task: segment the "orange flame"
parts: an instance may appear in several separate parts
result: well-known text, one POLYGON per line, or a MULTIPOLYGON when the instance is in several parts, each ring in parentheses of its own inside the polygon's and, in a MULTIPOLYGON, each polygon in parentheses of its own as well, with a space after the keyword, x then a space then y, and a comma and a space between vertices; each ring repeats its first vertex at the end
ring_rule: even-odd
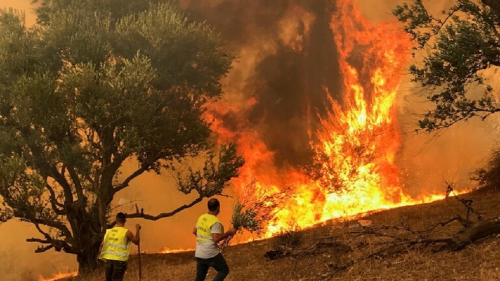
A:
POLYGON ((65 278, 67 278, 74 277, 78 275, 78 272, 72 272, 68 273, 59 273, 50 278, 44 279, 43 277, 39 277, 38 281, 52 281, 61 280, 65 278))
POLYGON ((331 27, 335 34, 334 40, 340 55, 339 65, 343 74, 345 90, 343 107, 331 98, 332 111, 321 121, 322 129, 316 133, 321 142, 314 146, 319 155, 326 155, 316 161, 321 161, 322 182, 321 189, 326 196, 323 219, 330 219, 332 213, 337 213, 341 210, 350 214, 362 211, 393 207, 414 202, 404 194, 398 176, 399 172, 394 162, 400 141, 395 109, 395 101, 397 89, 403 69, 407 62, 411 46, 409 38, 399 31, 386 24, 372 26, 353 5, 351 1, 337 1, 337 13, 332 18, 331 27))
POLYGON ((177 253, 188 252, 195 251, 195 249, 187 248, 171 249, 167 247, 165 247, 158 253, 162 254, 177 253))
MULTIPOLYGON (((386 23, 375 25, 367 21, 351 0, 337 1, 330 25, 339 55, 339 64, 344 83, 342 104, 332 98, 329 89, 325 89, 331 107, 329 113, 320 118, 320 130, 310 133, 312 147, 316 153, 314 160, 318 171, 316 177, 292 167, 277 169, 273 163, 273 152, 269 151, 258 135, 245 120, 244 115, 238 123, 238 128, 227 129, 221 121, 215 117, 231 112, 241 112, 241 107, 222 102, 210 105, 209 114, 213 130, 218 133, 220 142, 235 141, 246 162, 239 178, 233 181, 235 197, 242 202, 257 202, 263 198, 270 198, 287 192, 288 197, 271 212, 272 216, 265 227, 265 237, 269 237, 283 230, 310 227, 331 219, 352 217, 369 211, 385 209, 443 199, 445 195, 422 196, 419 200, 413 199, 404 193, 395 161, 401 138, 398 128, 395 104, 397 89, 402 77, 403 69, 408 61, 412 42, 403 32, 386 23), (250 181, 254 183, 253 188, 249 188, 250 181)), ((251 98, 244 107, 249 108, 256 102, 251 98)))

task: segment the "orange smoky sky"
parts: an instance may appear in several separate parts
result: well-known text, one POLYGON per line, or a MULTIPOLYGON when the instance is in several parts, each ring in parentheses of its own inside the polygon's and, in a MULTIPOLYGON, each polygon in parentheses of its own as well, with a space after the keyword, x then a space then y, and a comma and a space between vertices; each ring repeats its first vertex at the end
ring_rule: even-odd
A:
POLYGON ((30 26, 36 23, 36 16, 34 12, 34 9, 39 5, 35 4, 32 4, 32 0, 0 0, 0 8, 12 8, 16 10, 21 11, 24 13, 25 17, 26 25, 30 26))

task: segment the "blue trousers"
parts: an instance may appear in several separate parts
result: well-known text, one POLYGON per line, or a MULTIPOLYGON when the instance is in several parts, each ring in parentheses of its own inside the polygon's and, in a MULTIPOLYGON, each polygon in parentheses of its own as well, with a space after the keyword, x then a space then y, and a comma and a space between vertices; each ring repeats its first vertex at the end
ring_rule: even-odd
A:
POLYGON ((217 256, 207 259, 196 258, 197 262, 197 272, 195 281, 201 281, 205 280, 208 271, 210 267, 214 268, 217 272, 217 274, 213 280, 214 281, 221 281, 225 279, 229 273, 229 268, 223 256, 219 253, 217 256))
POLYGON ((127 268, 127 263, 124 261, 107 260, 106 263, 107 263, 106 274, 106 281, 122 281, 126 270, 127 268))

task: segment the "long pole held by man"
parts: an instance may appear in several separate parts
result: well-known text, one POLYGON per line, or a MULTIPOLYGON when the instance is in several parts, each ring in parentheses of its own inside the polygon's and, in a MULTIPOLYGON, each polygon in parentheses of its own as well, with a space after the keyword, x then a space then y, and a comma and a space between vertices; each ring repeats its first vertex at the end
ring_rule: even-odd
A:
MULTIPOLYGON (((138 258, 139 274, 139 280, 143 279, 142 278, 142 271, 141 260, 141 256, 140 241, 139 242, 137 245, 138 247, 138 258)), ((137 232, 139 233, 140 231, 140 227, 137 232)))
POLYGON ((136 233, 135 235, 129 230, 125 228, 126 216, 123 212, 116 215, 116 223, 114 227, 110 229, 107 229, 102 244, 101 242, 99 259, 105 260, 107 264, 106 271, 106 281, 122 281, 126 270, 130 251, 130 242, 139 245, 140 241, 140 232, 141 226, 137 224, 136 227, 136 233))

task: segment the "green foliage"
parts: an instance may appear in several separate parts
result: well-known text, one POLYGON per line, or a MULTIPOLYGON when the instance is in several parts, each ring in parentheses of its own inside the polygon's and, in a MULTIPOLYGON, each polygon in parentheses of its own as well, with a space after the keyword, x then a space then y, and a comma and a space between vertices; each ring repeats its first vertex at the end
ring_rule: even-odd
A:
POLYGON ((177 174, 179 185, 179 190, 185 194, 188 194, 195 191, 202 196, 207 198, 217 195, 221 195, 223 190, 227 186, 230 179, 238 176, 238 170, 244 163, 244 159, 236 154, 236 146, 232 144, 222 146, 218 156, 218 162, 213 152, 209 151, 206 156, 204 166, 201 171, 197 171, 190 167, 189 170, 188 177, 184 177, 182 173, 177 174))
POLYGON ((234 206, 232 218, 231 222, 233 227, 238 231, 245 229, 251 232, 257 232, 262 230, 262 222, 259 218, 258 214, 255 210, 246 208, 242 203, 236 202, 235 206, 234 206))
POLYGON ((406 3, 396 8, 393 12, 401 22, 405 23, 405 30, 417 44, 414 48, 414 55, 424 53, 423 63, 410 66, 410 71, 413 76, 413 81, 421 84, 428 92, 428 100, 434 103, 436 107, 427 113, 423 119, 419 121, 420 128, 430 131, 437 129, 448 127, 460 121, 466 121, 473 117, 479 117, 483 119, 494 113, 500 111, 495 98, 492 94, 493 90, 484 75, 484 71, 493 67, 500 66, 500 45, 498 29, 500 21, 500 11, 496 5, 490 4, 491 1, 483 0, 481 4, 468 0, 456 0, 449 9, 442 11, 441 15, 431 15, 422 0, 414 0, 411 5, 406 3), (474 95, 470 90, 476 87, 483 90, 483 95, 474 95))
MULTIPOLYGON (((131 181, 147 172, 164 173, 187 158, 208 155, 202 171, 192 170, 179 181, 179 190, 185 193, 198 192, 198 198, 186 206, 192 206, 206 197, 221 194, 230 179, 238 175, 238 168, 243 165, 243 159, 237 155, 234 145, 221 146, 219 154, 212 152, 215 148, 209 139, 211 131, 203 117, 205 104, 221 95, 220 80, 229 70, 233 57, 225 48, 220 36, 208 25, 191 21, 186 15, 178 10, 174 2, 139 0, 45 0, 38 11, 40 26, 27 28, 21 15, 11 11, 0 11, 0 195, 3 203, 1 219, 5 220, 14 217, 34 223, 44 238, 32 240, 44 244, 40 252, 53 248, 78 255, 78 262, 96 265, 94 255, 103 232, 112 222, 108 221, 111 202, 115 194, 128 186, 131 181), (137 170, 119 180, 120 168, 127 158, 139 161, 137 170), (38 225, 56 228, 57 232, 46 232, 38 225)), ((187 207, 182 207, 160 216, 147 216, 143 213, 131 214, 140 217, 156 219, 173 215, 187 207)))
MULTIPOLYGON (((263 210, 258 210, 257 206, 259 206, 259 204, 246 205, 238 201, 237 201, 233 208, 233 212, 231 222, 233 228, 237 231, 241 231, 246 230, 252 233, 255 232, 260 232, 263 228, 263 223, 267 219, 257 212, 261 211, 263 210)), ((222 252, 225 247, 228 246, 233 236, 230 236, 223 241, 219 246, 219 250, 222 252)))
POLYGON ((211 98, 220 94, 221 85, 217 77, 223 76, 229 68, 232 58, 230 54, 222 51, 220 47, 221 43, 218 34, 204 23, 190 22, 186 15, 179 13, 174 13, 174 6, 162 4, 152 6, 149 10, 136 15, 130 15, 120 20, 116 25, 117 35, 116 41, 120 42, 115 46, 124 55, 130 57, 135 55, 138 41, 141 45, 141 51, 154 62, 154 66, 158 71, 159 76, 155 83, 157 87, 168 89, 175 85, 184 85, 191 95, 195 95, 197 99, 211 98))

